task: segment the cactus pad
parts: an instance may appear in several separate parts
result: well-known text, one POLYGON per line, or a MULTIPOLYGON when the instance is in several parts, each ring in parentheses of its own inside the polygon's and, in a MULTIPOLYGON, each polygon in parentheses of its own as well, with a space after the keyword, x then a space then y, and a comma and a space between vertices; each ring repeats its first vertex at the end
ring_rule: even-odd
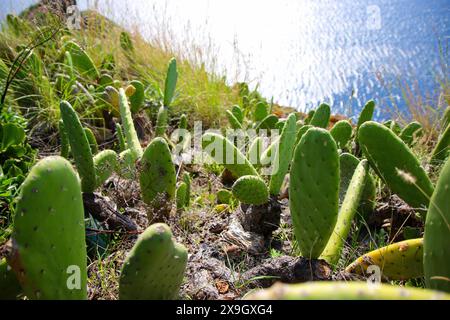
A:
POLYGON ((232 188, 233 195, 241 202, 245 204, 261 205, 268 202, 269 198, 269 194, 268 189, 265 183, 261 178, 254 176, 242 176, 235 182, 232 188))

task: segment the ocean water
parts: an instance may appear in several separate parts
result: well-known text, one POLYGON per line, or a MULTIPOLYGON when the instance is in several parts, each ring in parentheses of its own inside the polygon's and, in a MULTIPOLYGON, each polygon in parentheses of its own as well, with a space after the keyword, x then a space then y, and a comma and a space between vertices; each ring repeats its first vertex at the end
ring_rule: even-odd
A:
MULTIPOLYGON (((175 46, 188 51, 192 43, 212 52, 206 65, 225 75, 230 83, 237 81, 249 81, 253 87, 257 86, 264 96, 282 105, 291 106, 303 111, 316 107, 320 102, 329 102, 335 112, 355 117, 368 99, 375 99, 379 106, 376 117, 381 120, 388 117, 397 107, 407 115, 407 108, 401 90, 405 83, 419 90, 421 95, 429 94, 432 99, 440 78, 448 71, 450 35, 450 0, 444 0, 258 0, 107 0, 78 0, 80 9, 96 6, 103 14, 131 30, 134 26, 150 41, 162 25, 169 31, 175 46)), ((12 8, 22 1, 0 0, 0 12, 8 12, 7 2, 12 8)))

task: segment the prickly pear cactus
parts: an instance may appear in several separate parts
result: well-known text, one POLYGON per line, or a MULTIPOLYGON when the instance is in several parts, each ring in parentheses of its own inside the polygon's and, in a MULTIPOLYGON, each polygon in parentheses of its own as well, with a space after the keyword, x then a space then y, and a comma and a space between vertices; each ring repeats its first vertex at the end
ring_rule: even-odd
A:
POLYGON ((431 161, 430 162, 434 164, 442 163, 449 156, 450 152, 450 125, 448 125, 446 129, 439 139, 437 144, 432 153, 431 161))
POLYGON ((231 110, 231 111, 236 119, 242 124, 244 120, 244 114, 242 110, 238 105, 234 105, 231 110))
POLYGON ((166 77, 165 84, 164 99, 163 104, 165 107, 169 107, 171 105, 174 95, 178 76, 176 60, 175 58, 172 58, 169 63, 168 69, 166 77))
POLYGON ((340 120, 334 125, 330 131, 330 132, 337 144, 338 148, 342 149, 346 147, 351 138, 353 130, 353 129, 349 121, 345 120, 340 120))
POLYGON ((118 165, 118 156, 116 152, 112 150, 103 150, 94 157, 94 164, 96 173, 97 181, 97 187, 101 186, 112 174, 113 172, 117 171, 118 165))
POLYGON ((313 128, 313 126, 311 125, 305 125, 303 126, 298 130, 296 138, 296 145, 298 144, 304 134, 311 128, 313 128))
POLYGON ((147 147, 142 157, 140 165, 140 182, 142 197, 143 201, 149 205, 156 206, 168 201, 174 199, 176 191, 176 173, 169 148, 166 141, 162 138, 155 138, 147 147))
POLYGON ((289 202, 296 240, 303 256, 312 259, 318 258, 324 249, 332 233, 337 220, 339 201, 339 159, 336 144, 329 132, 320 128, 310 128, 303 136, 295 150, 290 175, 289 202))
POLYGON ((450 237, 450 229, 449 225, 450 217, 450 203, 449 199, 450 189, 450 158, 442 169, 434 192, 430 202, 430 207, 427 214, 425 226, 424 241, 424 270, 427 287, 438 290, 445 291, 450 293, 450 282, 447 280, 450 279, 450 253, 449 249, 450 237))
POLYGON ((180 286, 182 282, 187 262, 187 249, 182 245, 174 242, 170 228, 166 224, 159 223, 149 226, 139 237, 136 243, 128 255, 122 268, 119 285, 119 296, 121 300, 168 300, 177 298, 180 286))
POLYGON ((183 175, 183 181, 186 185, 186 191, 185 206, 189 206, 190 205, 191 189, 191 178, 188 172, 185 172, 183 175))
POLYGON ((119 144, 120 151, 122 152, 126 150, 127 150, 126 140, 124 135, 123 132, 122 127, 120 124, 116 124, 116 136, 118 140, 119 144))
POLYGON ((410 287, 410 288, 396 286, 385 284, 380 284, 372 285, 365 282, 333 282, 322 281, 318 282, 312 282, 300 284, 285 284, 277 283, 270 288, 256 291, 245 297, 246 300, 450 300, 450 295, 440 292, 410 287))
POLYGON ((69 139, 66 131, 64 127, 64 123, 62 119, 59 122, 59 126, 60 146, 60 155, 63 157, 67 159, 69 155, 70 149, 69 139))
POLYGON ((395 135, 392 131, 381 124, 370 121, 363 124, 359 130, 359 141, 364 154, 377 174, 383 179, 390 189, 411 206, 418 209, 423 209, 427 207, 431 196, 433 192, 433 185, 417 159, 412 152, 399 137, 395 135))
POLYGON ((232 129, 239 130, 237 129, 242 129, 242 125, 239 121, 230 110, 226 110, 226 115, 229 123, 232 129))
POLYGON ((263 139, 262 137, 258 137, 253 140, 248 150, 247 157, 247 158, 252 165, 256 166, 260 166, 261 164, 261 154, 263 150, 263 139))
POLYGON ((285 177, 289 169, 291 162, 293 151, 295 145, 296 135, 296 118, 295 114, 291 114, 288 118, 285 125, 280 137, 280 142, 275 155, 274 160, 272 164, 272 174, 270 178, 269 187, 270 194, 275 196, 279 194, 281 188, 285 177))
POLYGON ((131 112, 129 106, 128 99, 123 88, 119 88, 119 101, 120 113, 123 127, 128 147, 131 151, 133 155, 134 159, 139 159, 142 155, 143 151, 138 138, 134 125, 131 112))
POLYGON ((422 126, 419 122, 415 121, 410 123, 401 131, 399 136, 408 146, 412 146, 417 140, 421 135, 423 133, 422 126))
POLYGON ((267 117, 269 113, 267 104, 265 102, 261 101, 257 103, 255 107, 254 117, 254 121, 257 122, 261 121, 266 117, 267 117))
POLYGON ((98 144, 96 140, 95 136, 91 129, 87 128, 84 128, 84 130, 86 137, 87 138, 91 149, 91 153, 94 155, 98 153, 98 144))
POLYGON ((257 132, 262 129, 268 130, 275 129, 275 127, 278 122, 278 117, 272 114, 271 114, 266 117, 260 122, 258 124, 255 129, 256 129, 257 132))
POLYGON ((165 132, 166 132, 168 123, 168 113, 167 109, 163 106, 162 105, 158 111, 156 124, 155 133, 156 136, 160 137, 164 136, 165 132))
POLYGON ((269 201, 269 192, 267 187, 264 181, 260 178, 256 176, 242 176, 233 184, 232 191, 233 195, 241 202, 245 204, 261 205, 269 201))
POLYGON ((362 110, 359 117, 357 124, 357 130, 359 129, 362 124, 368 121, 370 121, 372 120, 375 108, 375 101, 373 100, 369 100, 365 105, 362 110))
POLYGON ((224 189, 222 189, 217 192, 217 203, 220 204, 230 204, 230 203, 232 196, 232 192, 229 192, 231 191, 224 189))
POLYGON ((75 111, 67 101, 62 101, 60 104, 61 116, 63 120, 65 129, 67 133, 69 140, 72 152, 78 172, 81 178, 82 191, 88 193, 95 191, 96 182, 96 178, 94 164, 90 145, 79 119, 75 111))
POLYGON ((330 116, 331 112, 330 107, 328 104, 323 103, 316 109, 312 118, 309 124, 313 126, 323 128, 327 128, 330 120, 330 116))
POLYGON ((380 268, 382 276, 390 280, 404 280, 421 277, 423 276, 423 239, 414 239, 398 242, 370 252, 360 257, 346 268, 346 272, 366 275, 367 269, 370 265, 375 265, 380 268))
POLYGON ((322 259, 326 260, 330 264, 335 266, 338 262, 345 242, 349 234, 353 219, 357 211, 363 192, 367 178, 368 170, 368 165, 367 160, 363 160, 358 165, 354 173, 345 195, 343 202, 340 208, 336 225, 321 256, 322 259))
POLYGON ((133 153, 130 149, 127 149, 119 154, 118 159, 117 173, 121 178, 133 180, 137 177, 136 171, 136 167, 135 163, 136 161, 135 157, 133 153))
POLYGON ((212 157, 217 162, 221 164, 237 177, 240 177, 246 175, 250 175, 259 176, 253 165, 248 160, 230 141, 221 135, 215 133, 207 132, 202 136, 202 145, 203 151, 212 157))
POLYGON ((130 102, 130 109, 132 113, 137 113, 141 109, 144 104, 145 96, 145 88, 141 81, 136 80, 132 80, 130 84, 135 88, 135 90, 134 94, 130 96, 129 100, 130 102))
POLYGON ((18 281, 14 272, 11 268, 7 263, 6 259, 1 259, 0 262, 0 300, 14 300, 22 293, 22 289, 18 281))
POLYGON ((73 66, 82 76, 87 76, 92 79, 96 79, 99 77, 99 73, 97 69, 90 56, 77 44, 71 41, 69 41, 64 45, 63 49, 68 52, 69 52, 72 58, 73 66))
MULTIPOLYGON (((339 158, 340 160, 340 190, 339 194, 340 204, 344 203, 343 202, 350 183, 357 167, 360 162, 358 158, 348 153, 342 153, 339 158)), ((375 208, 376 202, 376 189, 375 180, 369 172, 366 177, 365 185, 361 199, 360 204, 357 210, 357 214, 356 218, 362 217, 365 219, 372 213, 375 208)))
POLYGON ((14 224, 11 254, 7 257, 9 265, 13 268, 26 296, 31 299, 87 299, 86 247, 85 240, 84 210, 79 180, 70 163, 62 157, 48 157, 38 162, 32 169, 24 182, 18 199, 14 224))
POLYGON ((186 204, 187 190, 187 186, 185 182, 180 182, 176 190, 176 199, 177 209, 185 208, 186 204))

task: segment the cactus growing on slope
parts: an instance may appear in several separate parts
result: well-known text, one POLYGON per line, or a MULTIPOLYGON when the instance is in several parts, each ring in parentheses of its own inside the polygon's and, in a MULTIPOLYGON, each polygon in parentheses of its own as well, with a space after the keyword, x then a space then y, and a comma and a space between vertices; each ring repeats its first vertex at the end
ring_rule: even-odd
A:
POLYGON ((431 159, 430 162, 434 164, 440 163, 444 161, 449 156, 450 152, 450 125, 448 125, 446 129, 441 136, 438 141, 432 153, 431 159))
POLYGON ((179 289, 182 282, 187 262, 187 250, 183 245, 176 243, 172 240, 172 234, 170 229, 166 224, 158 223, 147 228, 139 237, 137 241, 127 257, 122 268, 119 285, 119 296, 121 300, 165 300, 177 298, 179 289))
POLYGON ((289 199, 296 240, 303 255, 313 259, 318 258, 327 244, 328 240, 332 233, 337 220, 339 200, 339 159, 336 144, 327 130, 319 128, 311 128, 304 134, 295 150, 290 175, 289 199))
POLYGON ((358 119, 357 125, 357 129, 358 131, 361 126, 361 125, 368 121, 371 121, 373 117, 375 106, 375 101, 373 100, 369 100, 365 105, 362 110, 358 119))
POLYGON ((97 182, 96 185, 98 187, 102 185, 112 174, 113 172, 117 171, 118 163, 118 156, 116 152, 112 150, 103 150, 95 156, 93 160, 95 169, 97 182))
POLYGON ((143 83, 138 80, 134 80, 129 83, 135 88, 135 92, 129 97, 130 105, 130 109, 132 113, 136 113, 143 107, 145 98, 145 89, 143 83))
POLYGON ((327 128, 329 123, 330 119, 331 110, 329 105, 324 103, 323 103, 315 110, 314 114, 311 119, 311 120, 308 124, 312 125, 313 126, 323 128, 327 128))
POLYGON ((272 174, 269 183, 269 188, 270 194, 274 196, 278 195, 282 186, 285 177, 289 169, 293 152, 295 146, 296 134, 296 118, 295 114, 291 114, 288 118, 280 137, 279 143, 279 147, 277 148, 273 163, 272 174))
POLYGON ((285 284, 277 283, 270 288, 256 291, 245 297, 245 299, 252 300, 450 300, 450 295, 441 292, 416 288, 409 288, 396 286, 385 284, 370 285, 365 282, 332 282, 323 281, 319 282, 312 282, 301 284, 285 284))
POLYGON ((352 221, 355 215, 362 196, 367 179, 368 169, 368 164, 366 160, 362 160, 358 165, 354 173, 350 183, 347 189, 345 197, 340 208, 335 228, 329 239, 325 248, 320 257, 332 265, 336 265, 339 260, 344 243, 350 231, 352 221))
POLYGON ((423 239, 412 239, 388 245, 365 254, 352 263, 346 268, 346 272, 365 275, 368 267, 372 265, 376 265, 380 268, 382 275, 390 280, 404 280, 421 277, 423 276, 423 239))
POLYGON ((87 299, 86 249, 85 238, 84 213, 82 197, 79 180, 70 163, 62 157, 48 157, 37 163, 32 169, 24 182, 18 200, 14 224, 14 231, 12 237, 12 251, 8 258, 8 262, 15 272, 27 297, 31 299, 87 299), (70 278, 70 273, 76 273, 73 282, 70 278))
POLYGON ((390 129, 381 124, 370 121, 363 124, 359 130, 359 141, 364 154, 377 174, 383 179, 390 189, 411 206, 418 209, 423 209, 427 207, 431 196, 433 192, 433 185, 417 159, 412 152, 399 137, 394 134, 390 129))
POLYGON ((68 136, 66 131, 64 127, 64 123, 62 119, 59 122, 59 126, 60 146, 60 153, 61 157, 68 158, 70 150, 70 145, 68 136))
POLYGON ((95 136, 91 129, 88 128, 84 128, 84 131, 87 139, 89 143, 91 149, 91 153, 94 155, 98 153, 99 147, 98 149, 98 144, 96 140, 95 136))
POLYGON ((234 196, 241 202, 245 204, 260 205, 269 202, 269 191, 264 181, 260 177, 254 176, 242 176, 233 184, 232 191, 234 196))
POLYGON ((81 178, 82 191, 88 193, 93 192, 96 186, 96 178, 94 164, 90 145, 83 128, 75 111, 67 101, 62 101, 60 104, 61 116, 64 123, 64 129, 66 130, 69 140, 73 156, 75 160, 76 166, 81 178))
POLYGON ((425 224, 424 241, 424 266, 425 280, 428 287, 433 289, 445 291, 450 293, 450 253, 449 249, 450 237, 450 203, 449 199, 450 185, 450 158, 443 167, 440 174, 436 187, 430 202, 430 207, 428 211, 425 224))
POLYGON ((124 89, 120 87, 119 92, 119 105, 121 118, 124 131, 128 148, 131 150, 132 155, 134 159, 139 159, 142 155, 143 152, 135 129, 127 97, 124 89))
POLYGON ((96 79, 99 77, 99 73, 97 69, 90 56, 77 44, 74 42, 70 41, 65 43, 63 49, 67 52, 69 52, 72 58, 73 67, 83 76, 85 75, 92 79, 96 79))
POLYGON ((243 154, 226 138, 216 133, 206 132, 202 138, 202 145, 203 151, 210 155, 215 161, 223 165, 236 176, 239 177, 246 175, 250 175, 259 176, 256 170, 253 166, 243 154))
POLYGON ((340 120, 334 125, 330 131, 331 134, 336 142, 339 149, 341 149, 345 148, 350 140, 352 135, 353 129, 349 121, 345 120, 340 120))
POLYGON ((162 206, 166 202, 174 199, 176 191, 176 173, 169 147, 164 138, 155 138, 146 148, 141 160, 140 167, 140 182, 142 197, 143 201, 149 205, 156 207, 162 206))

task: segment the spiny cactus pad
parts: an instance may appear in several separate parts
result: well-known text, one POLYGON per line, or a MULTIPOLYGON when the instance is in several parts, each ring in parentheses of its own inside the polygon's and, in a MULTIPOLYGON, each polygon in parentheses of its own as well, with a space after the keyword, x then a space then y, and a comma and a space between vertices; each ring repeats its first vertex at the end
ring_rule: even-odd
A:
POLYGON ((98 149, 98 144, 96 140, 95 136, 91 129, 87 128, 84 128, 85 133, 86 137, 87 138, 91 149, 91 153, 94 155, 98 153, 99 147, 98 149))
POLYGON ((379 267, 383 276, 391 280, 404 280, 421 277, 423 276, 423 239, 412 239, 392 244, 387 246, 370 252, 360 257, 346 268, 346 272, 365 275, 368 267, 371 265, 375 265, 379 267))
POLYGON ((450 189, 450 158, 442 169, 434 192, 430 202, 430 207, 427 214, 425 226, 424 241, 424 268, 426 284, 430 288, 445 291, 450 293, 450 283, 448 279, 450 279, 450 252, 449 248, 450 238, 450 203, 449 199, 450 189))
POLYGON ((118 156, 116 152, 112 150, 103 150, 94 157, 94 164, 96 173, 97 181, 97 187, 101 186, 112 174, 113 172, 117 171, 118 165, 118 156))
POLYGON ((311 128, 303 136, 295 150, 290 176, 289 200, 295 235, 298 244, 303 256, 314 259, 319 257, 326 245, 332 233, 337 220, 339 200, 339 159, 336 144, 328 131, 320 128, 311 128))
POLYGON ((321 256, 321 258, 325 260, 332 265, 336 265, 338 262, 345 242, 349 234, 353 219, 357 211, 363 192, 368 172, 368 165, 367 160, 363 160, 358 165, 354 173, 341 206, 335 228, 321 256))
POLYGON ((330 131, 330 132, 337 144, 340 149, 342 149, 346 147, 352 135, 353 129, 349 121, 345 120, 340 120, 334 125, 330 131))
POLYGON ((96 178, 94 164, 90 145, 79 119, 75 111, 67 101, 62 101, 60 104, 61 116, 63 120, 65 129, 67 133, 69 140, 72 152, 78 172, 81 178, 82 191, 87 193, 94 192, 96 185, 96 178))
POLYGON ((144 104, 145 96, 145 88, 143 84, 138 80, 134 80, 130 83, 135 89, 135 90, 134 94, 130 96, 129 100, 130 102, 130 109, 132 113, 136 113, 141 109, 144 104))
POLYGON ((48 157, 38 162, 31 170, 23 184, 17 205, 12 238, 12 252, 8 259, 8 263, 14 270, 23 288, 25 295, 31 299, 87 299, 86 247, 83 203, 79 180, 70 163, 62 157, 48 157), (76 271, 79 281, 79 287, 76 282, 72 283, 70 277, 71 268, 76 271), (74 287, 67 286, 74 283, 74 287))
POLYGON ((261 205, 268 202, 269 198, 269 192, 267 187, 264 181, 260 178, 256 176, 242 176, 235 182, 232 188, 233 195, 241 202, 245 204, 261 205))
POLYGON ((158 206, 156 202, 174 200, 176 189, 176 173, 169 148, 165 139, 161 138, 155 138, 146 148, 141 160, 140 167, 140 182, 142 197, 145 203, 149 205, 158 206))
POLYGON ((331 111, 330 106, 327 104, 323 103, 316 109, 312 118, 309 124, 313 126, 323 128, 327 128, 329 123, 331 111))
POLYGON ((295 114, 291 114, 288 118, 285 125, 280 137, 279 148, 277 148, 273 163, 272 164, 272 174, 270 178, 269 187, 270 194, 275 196, 279 194, 281 188, 285 177, 289 169, 291 162, 294 146, 295 148, 296 132, 296 118, 295 114))
POLYGON ((131 112, 129 106, 128 99, 123 88, 119 88, 119 101, 120 113, 125 136, 126 138, 128 148, 130 149, 135 159, 139 159, 142 155, 142 148, 139 141, 134 125, 131 112))
POLYGON ((176 190, 176 199, 177 209, 180 209, 186 206, 187 190, 187 184, 184 182, 180 182, 176 190))
POLYGON ((217 162, 221 164, 236 176, 239 177, 246 175, 250 175, 259 176, 253 165, 248 160, 230 141, 221 135, 215 133, 207 132, 202 136, 202 145, 203 151, 210 155, 217 162))
POLYGON ((434 164, 442 163, 449 156, 450 152, 450 125, 448 125, 446 129, 439 139, 432 153, 431 161, 430 162, 434 164))
POLYGON ((270 288, 256 291, 245 297, 248 300, 450 300, 450 295, 440 292, 415 288, 409 288, 389 285, 387 284, 378 284, 372 285, 365 282, 332 282, 323 281, 319 282, 314 282, 299 284, 285 284, 277 283, 270 288))
POLYGON ((167 107, 161 106, 158 111, 156 125, 155 131, 155 135, 159 137, 164 136, 165 133, 167 129, 168 121, 168 112, 166 108, 167 107))
POLYGON ((6 259, 1 259, 0 262, 0 300, 15 300, 18 295, 22 293, 22 289, 18 281, 14 272, 8 264, 6 259))
POLYGON ((171 105, 174 95, 178 76, 176 60, 175 58, 172 58, 169 63, 168 69, 165 82, 164 101, 163 103, 165 107, 169 107, 171 105))
POLYGON ((427 207, 431 196, 433 192, 433 185, 424 170, 421 166, 419 161, 401 139, 397 136, 388 128, 381 124, 370 121, 363 124, 359 130, 359 140, 364 154, 377 174, 383 179, 390 189, 411 206, 418 209, 422 209, 427 207), (405 179, 405 175, 411 178, 405 179))
POLYGON ((358 130, 362 124, 368 121, 371 121, 373 117, 375 106, 375 101, 373 100, 369 100, 365 105, 362 110, 358 119, 357 126, 358 130))
POLYGON ((179 289, 182 282, 187 262, 187 251, 185 247, 180 244, 175 243, 172 239, 172 234, 169 227, 161 223, 149 226, 140 236, 125 261, 121 273, 119 287, 119 296, 121 300, 154 300, 173 299, 177 298, 179 289))
POLYGON ((60 146, 60 155, 65 158, 68 158, 70 150, 70 148, 69 139, 66 131, 64 127, 64 123, 62 119, 59 122, 59 126, 60 146))
MULTIPOLYGON (((343 202, 350 183, 355 171, 355 170, 360 162, 358 158, 348 153, 342 153, 339 158, 340 160, 340 189, 339 193, 340 205, 343 202)), ((361 199, 360 204, 357 210, 357 218, 361 216, 365 219, 374 210, 376 203, 376 189, 375 180, 369 172, 366 176, 366 180, 363 192, 361 199)))

